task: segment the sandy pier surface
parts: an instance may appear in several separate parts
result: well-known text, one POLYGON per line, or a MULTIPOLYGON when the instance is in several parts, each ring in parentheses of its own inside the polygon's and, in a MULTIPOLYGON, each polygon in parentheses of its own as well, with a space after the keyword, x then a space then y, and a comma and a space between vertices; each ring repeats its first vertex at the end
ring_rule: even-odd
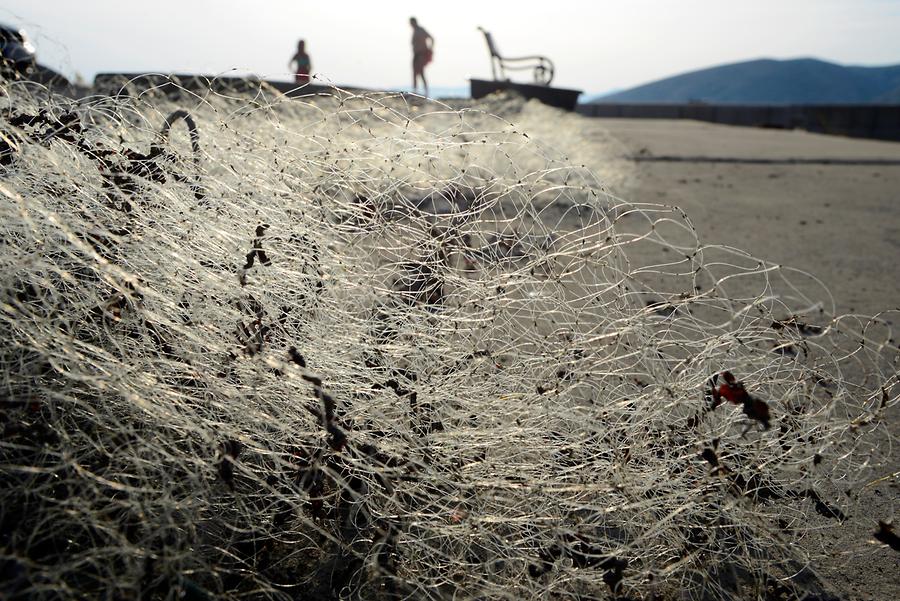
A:
POLYGON ((633 171, 613 192, 629 201, 656 202, 682 207, 697 227, 702 240, 709 243, 726 244, 745 249, 759 258, 805 270, 820 278, 832 292, 838 313, 855 312, 871 314, 900 305, 900 143, 844 138, 797 131, 764 130, 687 121, 608 119, 595 119, 588 126, 604 128, 619 143, 617 153, 623 158, 635 158, 633 171))

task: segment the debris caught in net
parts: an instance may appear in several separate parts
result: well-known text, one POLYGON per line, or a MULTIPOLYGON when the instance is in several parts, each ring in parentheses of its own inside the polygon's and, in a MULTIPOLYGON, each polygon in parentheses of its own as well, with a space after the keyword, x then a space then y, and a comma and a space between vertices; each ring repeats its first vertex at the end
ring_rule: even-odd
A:
POLYGON ((879 456, 873 440, 885 408, 898 403, 897 348, 889 316, 838 316, 827 310, 828 292, 813 278, 698 239, 688 218, 675 208, 627 203, 609 194, 593 172, 536 139, 521 123, 552 110, 509 98, 466 109, 409 100, 400 95, 332 95, 290 100, 262 88, 255 94, 137 92, 70 101, 28 84, 5 84, 0 102, 0 242, 3 403, 0 407, 0 592, 5 598, 546 599, 743 599, 771 589, 795 597, 828 590, 800 545, 807 531, 840 525, 853 503, 853 489, 879 456))

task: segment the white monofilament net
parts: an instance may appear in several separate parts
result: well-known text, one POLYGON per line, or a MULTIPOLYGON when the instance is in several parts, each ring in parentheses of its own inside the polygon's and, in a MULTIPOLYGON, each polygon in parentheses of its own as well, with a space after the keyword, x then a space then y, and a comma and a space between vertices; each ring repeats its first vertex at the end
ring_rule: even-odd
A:
MULTIPOLYGON (((762 262, 735 249, 703 245, 678 209, 625 203, 607 194, 593 175, 498 116, 391 96, 327 96, 290 100, 277 94, 157 93, 67 101, 25 84, 5 84, 0 123, 2 398, 0 409, 0 596, 7 598, 161 599, 248 598, 584 599, 635 598, 733 599, 826 592, 801 545, 808 531, 840 525, 865 466, 879 458, 871 440, 884 408, 898 402, 897 349, 887 317, 832 316, 827 293, 809 276, 762 262)), ((482 106, 515 120, 524 103, 513 99, 482 106)))

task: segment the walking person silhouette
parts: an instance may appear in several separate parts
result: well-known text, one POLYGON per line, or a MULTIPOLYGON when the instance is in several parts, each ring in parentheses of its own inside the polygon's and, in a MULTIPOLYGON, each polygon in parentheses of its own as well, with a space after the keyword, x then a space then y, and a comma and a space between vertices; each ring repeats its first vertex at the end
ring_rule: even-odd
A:
POLYGON ((434 44, 432 36, 422 27, 418 23, 416 17, 411 17, 409 22, 413 29, 412 43, 413 57, 413 92, 418 91, 418 79, 421 78, 425 96, 428 96, 428 86, 424 71, 425 67, 432 61, 434 44))

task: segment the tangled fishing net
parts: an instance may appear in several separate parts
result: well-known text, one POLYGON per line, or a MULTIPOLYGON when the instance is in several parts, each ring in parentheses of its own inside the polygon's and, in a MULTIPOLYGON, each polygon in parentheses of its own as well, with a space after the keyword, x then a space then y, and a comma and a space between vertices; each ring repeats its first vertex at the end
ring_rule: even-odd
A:
POLYGON ((826 594, 801 544, 810 531, 840 525, 869 464, 879 460, 871 435, 899 392, 891 317, 834 316, 816 279, 756 259, 736 249, 703 245, 679 209, 622 202, 606 192, 592 171, 537 140, 531 131, 579 119, 512 98, 457 109, 393 96, 339 94, 291 100, 263 87, 255 94, 143 92, 70 101, 22 83, 4 85, 0 126, 2 398, 0 409, 0 596, 9 599, 379 599, 733 599, 826 594))

